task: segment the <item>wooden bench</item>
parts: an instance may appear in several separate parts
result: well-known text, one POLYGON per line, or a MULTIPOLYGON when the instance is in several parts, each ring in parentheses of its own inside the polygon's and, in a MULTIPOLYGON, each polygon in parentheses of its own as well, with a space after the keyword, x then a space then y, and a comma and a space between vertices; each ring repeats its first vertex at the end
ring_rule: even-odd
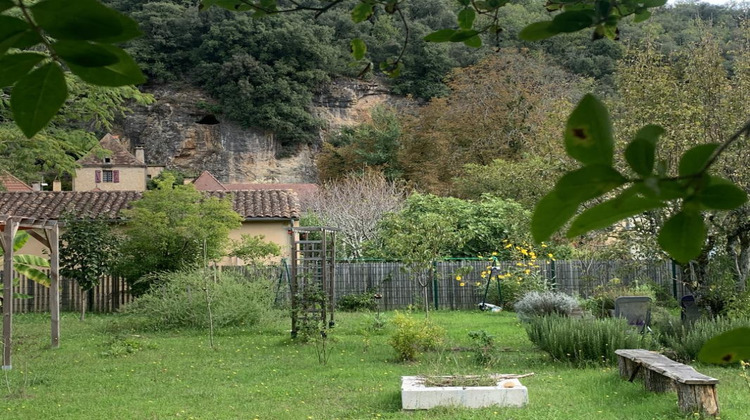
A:
POLYGON ((655 392, 677 391, 679 408, 684 413, 701 412, 706 415, 715 416, 719 414, 718 398, 716 390, 717 379, 699 373, 692 367, 672 360, 656 352, 642 349, 621 349, 614 351, 618 357, 618 364, 620 375, 632 382, 637 376, 643 378, 645 389, 655 392))

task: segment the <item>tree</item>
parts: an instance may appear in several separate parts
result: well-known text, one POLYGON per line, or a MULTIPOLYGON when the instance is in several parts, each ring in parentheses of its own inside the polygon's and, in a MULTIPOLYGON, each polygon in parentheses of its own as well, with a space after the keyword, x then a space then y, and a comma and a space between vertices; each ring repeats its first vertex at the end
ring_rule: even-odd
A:
POLYGON ((232 241, 231 251, 228 255, 231 257, 236 257, 252 265, 256 265, 266 258, 275 256, 277 257, 281 255, 281 247, 277 244, 273 242, 265 241, 265 235, 241 235, 241 241, 232 241))
POLYGON ((387 180, 383 173, 372 170, 367 170, 360 174, 352 173, 340 180, 325 183, 309 202, 310 210, 315 213, 323 224, 341 229, 341 236, 343 240, 343 256, 350 258, 361 258, 363 254, 363 247, 365 243, 374 239, 378 223, 388 213, 396 212, 401 209, 406 196, 406 190, 402 183, 387 180))
POLYGON ((406 207, 403 211, 386 216, 379 225, 379 240, 382 245, 384 253, 391 258, 398 259, 406 264, 416 284, 422 289, 422 299, 426 316, 429 310, 428 286, 433 262, 449 254, 450 248, 462 244, 464 240, 455 228, 459 220, 452 214, 439 214, 418 211, 419 204, 426 200, 431 200, 429 196, 413 195, 409 199, 406 207))
POLYGON ((464 173, 466 165, 488 165, 498 158, 516 163, 532 155, 544 156, 550 160, 564 158, 556 133, 560 131, 565 113, 572 107, 580 82, 569 74, 550 65, 542 58, 517 51, 506 50, 500 55, 489 56, 475 65, 453 71, 448 82, 449 96, 433 99, 427 106, 419 108, 416 116, 404 123, 404 133, 398 159, 405 178, 425 190, 438 194, 454 193, 453 180, 464 173))
POLYGON ((171 177, 167 176, 158 182, 158 189, 143 192, 143 198, 133 203, 132 209, 123 212, 127 222, 125 228, 125 238, 120 250, 121 256, 117 264, 116 271, 124 276, 131 286, 131 290, 136 294, 144 293, 150 286, 147 281, 138 281, 148 273, 167 272, 203 266, 205 261, 213 261, 223 256, 225 247, 229 244, 228 234, 230 230, 239 226, 242 218, 232 209, 232 204, 229 200, 203 196, 193 185, 181 185, 175 186, 171 177))
POLYGON ((80 219, 71 214, 65 214, 62 219, 65 229, 60 238, 62 245, 60 249, 60 274, 67 279, 75 280, 81 292, 81 306, 80 321, 85 319, 88 292, 98 285, 102 277, 109 273, 116 255, 119 239, 112 231, 109 222, 103 219, 87 218, 80 219))
POLYGON ((338 179, 344 178, 351 173, 363 173, 369 170, 381 171, 389 181, 393 181, 401 177, 401 164, 396 160, 402 134, 401 124, 394 110, 386 107, 378 106, 371 111, 371 120, 353 127, 345 127, 339 132, 330 137, 317 158, 316 165, 318 169, 320 180, 324 182, 334 182, 338 179))

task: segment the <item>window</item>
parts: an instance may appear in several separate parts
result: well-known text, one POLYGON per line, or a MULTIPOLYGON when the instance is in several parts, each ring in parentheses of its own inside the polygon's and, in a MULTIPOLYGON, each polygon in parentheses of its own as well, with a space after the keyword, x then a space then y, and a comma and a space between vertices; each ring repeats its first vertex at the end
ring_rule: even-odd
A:
POLYGON ((104 157, 103 159, 103 163, 106 164, 111 164, 111 158, 109 157, 104 157))
POLYGON ((95 183, 119 183, 119 170, 95 170, 95 183))

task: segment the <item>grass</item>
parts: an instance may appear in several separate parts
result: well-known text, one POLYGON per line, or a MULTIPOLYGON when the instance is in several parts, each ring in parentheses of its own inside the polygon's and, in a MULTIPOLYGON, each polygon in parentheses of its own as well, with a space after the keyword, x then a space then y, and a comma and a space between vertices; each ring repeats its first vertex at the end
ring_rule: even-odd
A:
MULTIPOLYGON (((141 332, 128 329, 128 318, 121 315, 91 316, 84 322, 78 322, 76 313, 63 314, 61 348, 49 349, 49 318, 39 314, 15 315, 13 369, 2 373, 0 419, 33 419, 49 417, 60 419, 366 419, 379 418, 404 419, 681 419, 675 393, 655 394, 644 391, 642 385, 620 380, 616 367, 576 369, 554 361, 533 348, 513 313, 435 312, 430 315, 435 322, 448 330, 448 349, 424 355, 419 363, 395 363, 395 351, 387 344, 388 330, 377 334, 365 331, 372 322, 372 315, 339 313, 328 365, 320 365, 314 344, 299 344, 289 340, 289 321, 282 313, 261 323, 261 327, 218 330, 212 349, 206 331, 141 332), (530 402, 526 408, 457 409, 451 408, 414 412, 400 411, 400 375, 441 375, 502 373, 519 374, 534 372, 534 376, 520 379, 528 387, 530 402), (498 366, 488 369, 477 366, 466 348, 472 345, 467 333, 482 329, 495 336, 498 345, 504 349, 498 366)), ((721 379, 718 391, 723 419, 744 419, 750 410, 750 389, 736 368, 695 366, 701 372, 721 379)))

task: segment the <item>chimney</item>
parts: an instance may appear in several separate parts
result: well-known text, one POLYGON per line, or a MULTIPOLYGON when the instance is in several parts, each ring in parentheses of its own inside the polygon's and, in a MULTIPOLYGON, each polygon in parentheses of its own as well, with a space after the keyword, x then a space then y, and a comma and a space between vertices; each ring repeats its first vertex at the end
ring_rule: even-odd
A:
POLYGON ((139 161, 143 163, 145 163, 145 152, 143 147, 141 146, 136 146, 135 149, 135 158, 139 161))
POLYGON ((41 182, 32 182, 32 190, 35 191, 41 191, 41 182))
POLYGON ((61 181, 58 180, 54 180, 52 185, 52 191, 62 191, 62 188, 61 181))

